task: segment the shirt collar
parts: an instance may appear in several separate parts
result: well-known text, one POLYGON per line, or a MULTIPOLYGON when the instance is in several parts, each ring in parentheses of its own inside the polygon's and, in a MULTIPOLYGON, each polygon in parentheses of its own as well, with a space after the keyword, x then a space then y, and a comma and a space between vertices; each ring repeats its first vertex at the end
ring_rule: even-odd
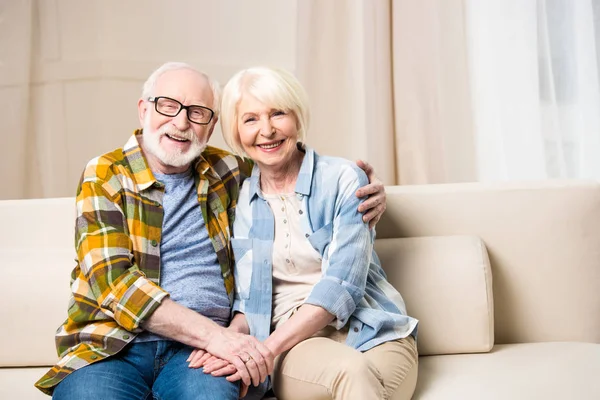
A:
POLYGON ((142 135, 142 129, 136 129, 123 148, 124 157, 129 165, 134 177, 134 180, 137 186, 138 190, 145 190, 157 182, 151 170, 143 153, 138 139, 138 135, 142 135))
MULTIPOLYGON (((316 154, 313 149, 300 142, 297 143, 297 148, 305 153, 296 182, 295 189, 295 193, 300 195, 309 196, 310 194, 313 177, 313 173, 315 166, 315 158, 316 154)), ((250 203, 256 197, 264 198, 260 186, 260 171, 258 166, 255 162, 250 179, 249 195, 250 203)))

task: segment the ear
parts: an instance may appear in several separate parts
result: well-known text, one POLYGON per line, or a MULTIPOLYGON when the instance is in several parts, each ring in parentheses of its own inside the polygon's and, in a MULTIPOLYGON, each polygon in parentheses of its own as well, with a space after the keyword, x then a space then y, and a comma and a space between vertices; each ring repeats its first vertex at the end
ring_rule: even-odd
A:
POLYGON ((143 128, 146 115, 150 110, 149 109, 149 103, 143 99, 141 97, 138 101, 138 114, 140 125, 143 128))

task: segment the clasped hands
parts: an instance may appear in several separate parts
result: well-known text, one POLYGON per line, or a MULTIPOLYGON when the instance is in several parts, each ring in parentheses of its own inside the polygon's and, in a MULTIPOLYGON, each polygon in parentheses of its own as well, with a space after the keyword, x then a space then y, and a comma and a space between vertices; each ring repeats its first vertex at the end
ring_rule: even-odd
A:
POLYGON ((250 384, 257 386, 266 379, 273 370, 274 362, 274 355, 270 349, 254 337, 246 334, 236 332, 230 329, 221 329, 212 335, 205 349, 195 349, 187 359, 190 368, 198 368, 203 367, 204 373, 210 373, 214 376, 227 376, 227 380, 231 382, 242 380, 242 397, 250 384))

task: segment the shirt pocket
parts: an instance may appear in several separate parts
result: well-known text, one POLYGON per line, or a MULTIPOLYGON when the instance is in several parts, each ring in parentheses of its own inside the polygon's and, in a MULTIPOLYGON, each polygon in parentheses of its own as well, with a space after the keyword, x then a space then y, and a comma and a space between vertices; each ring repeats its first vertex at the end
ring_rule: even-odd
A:
POLYGON ((243 299, 247 300, 249 297, 252 278, 253 248, 253 239, 247 239, 231 238, 231 244, 234 256, 235 265, 234 266, 234 274, 236 295, 243 299))
POLYGON ((323 256, 324 256, 328 246, 332 242, 333 228, 333 223, 330 223, 319 229, 309 236, 308 239, 312 247, 317 251, 323 256))

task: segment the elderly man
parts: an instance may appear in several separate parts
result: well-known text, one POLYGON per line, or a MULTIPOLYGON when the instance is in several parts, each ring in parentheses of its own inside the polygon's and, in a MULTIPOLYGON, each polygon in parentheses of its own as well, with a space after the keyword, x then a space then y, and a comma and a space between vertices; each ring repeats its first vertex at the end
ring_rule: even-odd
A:
MULTIPOLYGON (((233 286, 230 236, 240 184, 251 173, 251 162, 207 145, 218 118, 218 86, 208 76, 183 63, 167 63, 152 73, 144 85, 142 97, 138 102, 139 120, 144 129, 135 131, 123 148, 93 159, 86 166, 77 190, 76 249, 78 262, 71 276, 71 295, 67 319, 57 332, 56 342, 60 360, 35 386, 58 399, 238 399, 239 384, 205 374, 201 370, 189 368, 186 362, 195 347, 228 361, 236 367, 246 385, 263 382, 273 368, 273 355, 261 342, 229 325, 233 286)), ((361 189, 356 195, 376 194, 363 204, 366 220, 376 221, 386 207, 382 184, 378 182, 361 189)))

